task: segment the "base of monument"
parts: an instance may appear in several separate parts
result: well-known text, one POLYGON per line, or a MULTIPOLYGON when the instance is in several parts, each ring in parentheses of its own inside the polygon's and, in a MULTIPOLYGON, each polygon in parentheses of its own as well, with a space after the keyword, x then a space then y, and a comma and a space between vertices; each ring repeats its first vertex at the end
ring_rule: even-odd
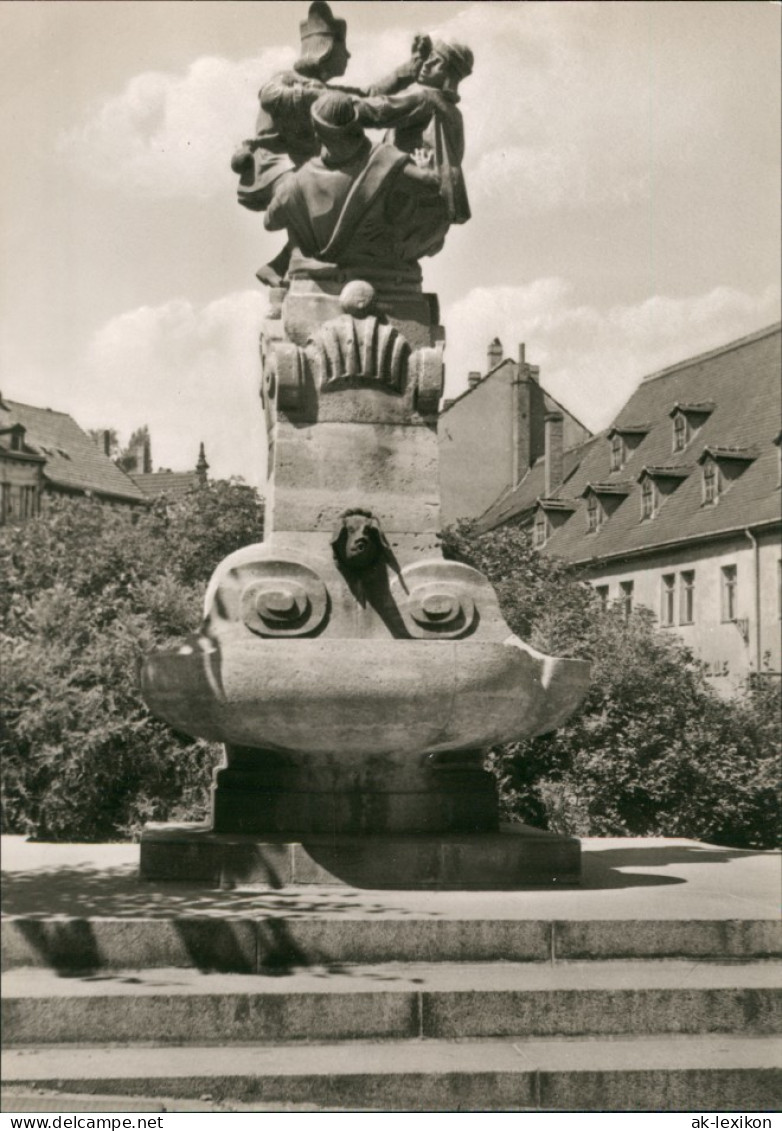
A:
POLYGON ((149 824, 141 835, 140 876, 145 880, 201 883, 218 887, 257 885, 274 888, 309 885, 342 885, 366 889, 503 890, 544 886, 578 885, 581 873, 581 848, 579 840, 522 825, 505 826, 498 832, 467 834, 420 834, 361 836, 305 835, 300 841, 291 836, 256 836, 213 832, 207 825, 149 824))

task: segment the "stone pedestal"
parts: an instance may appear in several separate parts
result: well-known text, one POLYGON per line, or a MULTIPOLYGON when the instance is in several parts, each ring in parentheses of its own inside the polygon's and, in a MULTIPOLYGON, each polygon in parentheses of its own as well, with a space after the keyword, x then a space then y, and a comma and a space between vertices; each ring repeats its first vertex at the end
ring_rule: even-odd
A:
POLYGON ((579 884, 581 871, 580 841, 520 825, 507 826, 495 832, 432 835, 330 836, 314 834, 298 837, 221 834, 204 825, 147 825, 141 840, 141 878, 152 881, 200 882, 212 886, 260 885, 274 888, 308 885, 341 885, 368 889, 509 890, 527 887, 579 884))
POLYGON ((578 844, 550 836, 499 832, 496 785, 481 763, 491 745, 553 729, 573 711, 588 686, 588 664, 539 654, 510 632, 490 583, 475 568, 443 559, 439 541, 437 414, 443 379, 442 338, 435 297, 423 295, 417 282, 379 270, 370 280, 292 260, 289 290, 274 292, 261 339, 262 391, 269 450, 265 541, 231 554, 219 565, 207 590, 202 630, 177 649, 150 654, 142 672, 142 689, 150 708, 180 731, 224 743, 226 762, 214 775, 211 830, 148 829, 142 842, 142 873, 151 878, 202 878, 211 882, 341 882, 370 887, 512 887, 532 883, 577 881, 578 844))
POLYGON ((478 764, 425 761, 420 766, 411 758, 412 766, 397 769, 369 756, 362 770, 352 766, 315 769, 275 765, 275 759, 265 766, 256 764, 252 769, 221 768, 215 771, 212 792, 212 828, 217 833, 280 834, 284 833, 346 835, 496 831, 498 824, 497 790, 493 776, 479 767, 483 757, 480 751, 472 757, 478 764))

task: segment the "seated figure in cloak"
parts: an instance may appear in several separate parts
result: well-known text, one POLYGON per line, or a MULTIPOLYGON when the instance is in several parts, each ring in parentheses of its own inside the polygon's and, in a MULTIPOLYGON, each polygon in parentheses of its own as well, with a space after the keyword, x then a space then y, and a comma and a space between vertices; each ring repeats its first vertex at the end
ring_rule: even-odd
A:
POLYGON ((311 116, 321 153, 280 179, 264 218, 267 230, 287 229, 290 242, 304 257, 371 274, 373 269, 408 272, 429 242, 431 229, 445 221, 445 208, 436 171, 418 166, 411 156, 385 140, 372 146, 359 121, 356 106, 350 95, 335 91, 323 95, 311 106, 311 116))

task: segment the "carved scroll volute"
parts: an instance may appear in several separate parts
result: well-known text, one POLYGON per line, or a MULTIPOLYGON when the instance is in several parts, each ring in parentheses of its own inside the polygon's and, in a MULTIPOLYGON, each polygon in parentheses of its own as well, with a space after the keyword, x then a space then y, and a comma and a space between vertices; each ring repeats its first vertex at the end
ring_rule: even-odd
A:
POLYGON ((268 357, 266 374, 267 394, 271 400, 276 399, 277 408, 283 411, 297 410, 303 406, 304 398, 306 358, 303 351, 293 343, 277 341, 268 357))
POLYGON ((415 351, 411 356, 410 365, 415 384, 414 399, 414 406, 417 412, 424 416, 437 415, 439 401, 442 395, 444 380, 443 346, 439 345, 434 347, 426 347, 415 351))
POLYGON ((327 617, 328 599, 325 585, 314 571, 300 563, 288 561, 267 561, 253 566, 250 578, 241 593, 241 618, 249 630, 261 636, 282 638, 310 635, 321 627, 327 617))
POLYGON ((477 621, 476 598, 480 601, 485 597, 485 581, 471 568, 458 563, 436 560, 417 563, 404 569, 401 579, 395 579, 392 585, 392 593, 407 630, 412 638, 449 640, 465 636, 475 631, 477 621))

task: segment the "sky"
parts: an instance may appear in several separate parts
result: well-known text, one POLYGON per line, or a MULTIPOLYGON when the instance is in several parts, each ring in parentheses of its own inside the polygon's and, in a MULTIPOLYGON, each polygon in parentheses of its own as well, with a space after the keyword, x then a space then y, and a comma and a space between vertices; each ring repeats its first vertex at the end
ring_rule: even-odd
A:
MULTIPOLYGON (((486 348, 495 335, 513 358, 522 342, 546 389, 592 431, 606 426, 644 375, 768 325, 780 318, 780 5, 763 0, 472 0, 333 1, 333 12, 347 19, 351 62, 344 81, 359 87, 378 79, 407 57, 413 34, 422 31, 468 44, 475 54, 475 71, 460 87, 467 145, 464 168, 473 218, 450 231, 443 252, 423 262, 425 290, 438 293, 446 336, 446 396, 462 393, 470 370, 486 371, 486 348)), ((116 428, 123 440, 144 423, 150 427, 154 467, 192 469, 203 440, 213 477, 239 476, 262 487, 265 467, 257 340, 267 301, 254 271, 278 250, 281 235, 264 232, 261 217, 238 206, 229 161, 236 144, 252 135, 260 83, 294 60, 307 0, 0 0, 0 143, 5 158, 0 188, 0 389, 6 398, 69 412, 83 428, 116 428)))

